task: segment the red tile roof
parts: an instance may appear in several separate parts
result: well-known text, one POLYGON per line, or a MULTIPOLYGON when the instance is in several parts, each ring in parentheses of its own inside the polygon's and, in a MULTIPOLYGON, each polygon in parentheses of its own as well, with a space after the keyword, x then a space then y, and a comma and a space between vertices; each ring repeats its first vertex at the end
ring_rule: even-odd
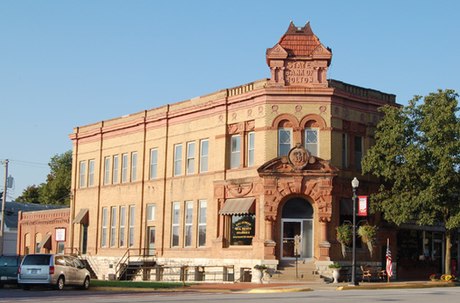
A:
POLYGON ((279 44, 288 52, 289 56, 310 56, 315 48, 321 45, 320 41, 316 35, 312 32, 309 21, 304 27, 297 27, 291 22, 288 29, 284 35, 280 38, 279 44))

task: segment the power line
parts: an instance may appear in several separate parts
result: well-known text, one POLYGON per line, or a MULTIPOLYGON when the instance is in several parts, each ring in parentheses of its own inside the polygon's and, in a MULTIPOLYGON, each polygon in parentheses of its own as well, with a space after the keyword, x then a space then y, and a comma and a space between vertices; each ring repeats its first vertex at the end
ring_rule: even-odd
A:
POLYGON ((13 159, 9 159, 10 162, 13 162, 20 165, 33 166, 37 167, 38 166, 44 166, 48 167, 49 165, 48 163, 34 162, 30 161, 18 160, 13 159))

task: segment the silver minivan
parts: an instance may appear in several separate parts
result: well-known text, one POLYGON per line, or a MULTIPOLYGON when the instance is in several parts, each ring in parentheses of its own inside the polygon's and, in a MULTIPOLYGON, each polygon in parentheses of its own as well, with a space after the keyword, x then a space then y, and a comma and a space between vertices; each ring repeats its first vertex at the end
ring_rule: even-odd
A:
POLYGON ((35 285, 49 285, 59 290, 63 289, 65 285, 72 285, 81 287, 83 289, 88 289, 90 285, 90 274, 83 263, 78 258, 71 256, 48 254, 31 254, 24 257, 18 270, 18 285, 26 290, 35 285))

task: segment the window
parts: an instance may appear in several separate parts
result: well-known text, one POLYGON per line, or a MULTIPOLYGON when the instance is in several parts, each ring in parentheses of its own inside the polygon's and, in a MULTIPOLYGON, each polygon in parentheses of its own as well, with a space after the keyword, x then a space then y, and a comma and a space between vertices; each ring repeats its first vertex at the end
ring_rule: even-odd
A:
POLYGON ((230 164, 230 168, 236 168, 240 167, 241 147, 241 136, 239 135, 235 135, 231 136, 231 153, 230 164))
POLYGON ((113 157, 113 161, 112 178, 112 182, 115 184, 119 183, 119 157, 118 155, 114 155, 113 157))
POLYGON ((108 211, 107 207, 103 207, 102 210, 102 222, 101 243, 101 247, 107 247, 107 240, 108 216, 108 211))
POLYGON ((179 202, 173 202, 172 209, 172 235, 171 246, 174 247, 178 247, 179 245, 179 220, 180 210, 180 206, 179 202))
POLYGON ((126 183, 128 180, 128 154, 122 154, 122 166, 121 177, 121 181, 122 183, 126 183))
POLYGON ((132 152, 131 155, 131 181, 134 182, 137 180, 137 152, 132 152))
POLYGON ((311 128, 307 128, 306 130, 305 128, 305 148, 309 151, 312 156, 318 156, 318 129, 311 128))
POLYGON ((208 170, 208 153, 209 153, 208 149, 209 145, 209 141, 206 139, 204 139, 200 141, 201 148, 200 149, 200 172, 207 172, 208 170))
POLYGON ((189 175, 194 174, 195 172, 195 142, 188 142, 187 145, 187 151, 186 170, 186 174, 189 175))
POLYGON ((157 177, 158 159, 158 150, 155 148, 154 148, 150 150, 150 180, 156 179, 157 177))
POLYGON ((192 244, 192 235, 193 215, 193 201, 187 201, 185 205, 185 247, 190 247, 192 244))
POLYGON ((202 247, 206 245, 206 219, 207 201, 205 200, 200 200, 199 203, 198 224, 198 247, 202 247))
POLYGON ((104 185, 110 184, 110 157, 105 157, 104 160, 104 185))
POLYGON ((135 207, 134 205, 130 205, 129 210, 129 228, 128 239, 128 243, 129 247, 133 247, 134 245, 134 233, 135 215, 135 207))
POLYGON ((287 156, 291 148, 292 136, 292 129, 290 128, 279 128, 278 133, 278 156, 287 156))
POLYGON ((156 205, 154 204, 147 204, 147 221, 154 221, 155 219, 156 205))
POLYGON ((247 150, 248 148, 247 155, 247 166, 249 167, 254 165, 255 153, 255 133, 253 132, 249 132, 247 135, 247 150))
POLYGON ((116 245, 116 234, 117 216, 117 209, 116 207, 112 207, 111 210, 111 218, 110 237, 110 247, 115 247, 116 245))
POLYGON ((126 227, 126 218, 127 220, 126 212, 126 208, 125 206, 121 206, 120 209, 120 217, 119 236, 119 245, 120 247, 124 247, 126 245, 125 241, 126 227))
POLYGON ((95 160, 89 160, 88 171, 89 169, 88 176, 88 186, 94 186, 95 166, 95 160))
POLYGON ((57 242, 57 248, 56 250, 57 254, 64 254, 65 244, 65 242, 57 242))
POLYGON ((231 226, 230 245, 252 245, 252 240, 255 234, 255 215, 251 214, 246 214, 242 215, 231 215, 231 226))
POLYGON ((80 188, 84 188, 86 185, 86 161, 80 161, 79 178, 79 186, 80 188))
POLYGON ((348 166, 348 135, 345 133, 343 133, 342 136, 342 166, 343 168, 347 168, 348 166))
POLYGON ((174 146, 174 176, 178 176, 182 174, 182 170, 181 172, 182 166, 182 145, 180 144, 178 144, 174 146))
POLYGON ((361 170, 361 162, 363 154, 362 136, 355 136, 354 145, 354 154, 355 166, 357 170, 361 170))

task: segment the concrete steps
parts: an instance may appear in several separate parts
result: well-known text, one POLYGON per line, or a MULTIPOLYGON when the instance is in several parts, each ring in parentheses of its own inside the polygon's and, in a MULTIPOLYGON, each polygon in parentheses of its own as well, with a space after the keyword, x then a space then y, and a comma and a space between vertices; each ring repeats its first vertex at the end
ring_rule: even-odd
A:
POLYGON ((280 264, 278 266, 278 270, 273 273, 272 276, 271 281, 275 282, 278 281, 282 282, 287 281, 307 281, 311 282, 315 281, 318 282, 323 281, 317 272, 315 263, 312 261, 297 260, 299 261, 292 261, 280 261, 280 264))

